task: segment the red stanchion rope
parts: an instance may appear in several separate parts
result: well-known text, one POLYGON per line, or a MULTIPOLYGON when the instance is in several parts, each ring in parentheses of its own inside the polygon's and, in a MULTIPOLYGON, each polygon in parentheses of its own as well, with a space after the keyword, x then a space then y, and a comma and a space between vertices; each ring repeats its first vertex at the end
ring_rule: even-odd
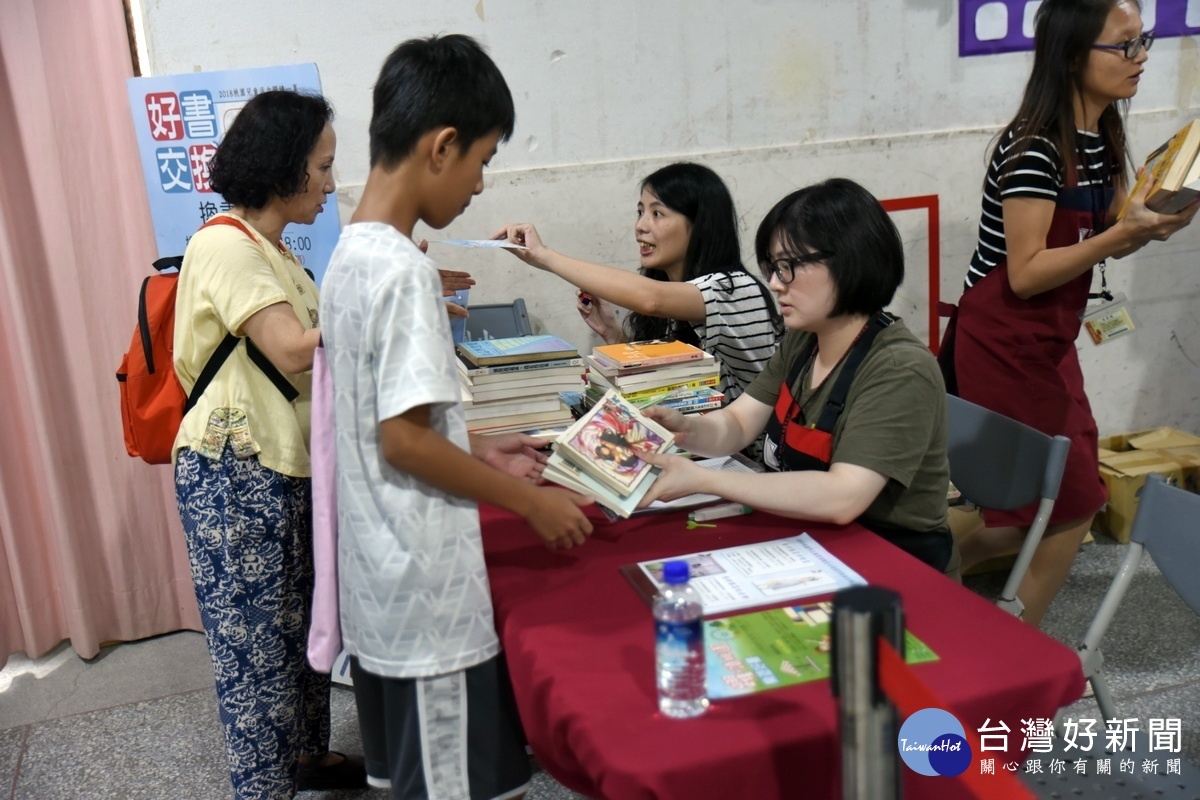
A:
MULTIPOLYGON (((904 719, 924 708, 947 708, 945 703, 921 681, 892 645, 881 636, 878 641, 879 685, 904 719)), ((978 770, 969 769, 957 777, 978 800, 1035 800, 1035 796, 1013 773, 1002 768, 993 775, 984 775, 978 770)), ((976 733, 968 726, 963 726, 967 741, 974 754, 982 753, 981 743, 976 733)))

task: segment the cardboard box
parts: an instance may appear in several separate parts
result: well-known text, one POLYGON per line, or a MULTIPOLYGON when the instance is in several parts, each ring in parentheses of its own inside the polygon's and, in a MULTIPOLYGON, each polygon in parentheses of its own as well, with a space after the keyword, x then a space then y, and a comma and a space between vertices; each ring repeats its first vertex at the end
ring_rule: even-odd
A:
POLYGON ((1148 476, 1154 474, 1164 475, 1170 483, 1186 487, 1193 491, 1200 489, 1200 437, 1166 427, 1100 438, 1100 474, 1110 491, 1108 505, 1096 516, 1095 529, 1121 542, 1128 542, 1141 491, 1148 476))
POLYGON ((1195 493, 1200 493, 1200 445, 1167 448, 1159 451, 1181 464, 1184 469, 1184 478, 1181 485, 1189 491, 1195 493))

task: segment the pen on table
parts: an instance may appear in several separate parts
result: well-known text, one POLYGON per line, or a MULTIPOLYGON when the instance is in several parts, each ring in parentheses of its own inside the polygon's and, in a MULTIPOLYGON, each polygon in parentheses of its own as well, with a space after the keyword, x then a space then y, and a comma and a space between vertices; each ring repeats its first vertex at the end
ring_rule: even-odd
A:
POLYGON ((697 510, 689 513, 689 520, 697 522, 748 514, 753 512, 752 507, 737 503, 727 503, 697 510))

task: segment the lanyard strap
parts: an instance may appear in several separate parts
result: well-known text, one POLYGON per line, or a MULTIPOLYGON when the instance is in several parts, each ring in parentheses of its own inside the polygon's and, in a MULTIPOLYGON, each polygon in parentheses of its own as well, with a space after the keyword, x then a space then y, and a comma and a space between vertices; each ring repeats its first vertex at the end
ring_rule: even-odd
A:
MULTIPOLYGON (((849 349, 842 356, 834 367, 809 396, 809 400, 819 394, 826 381, 841 368, 840 372, 816 423, 808 426, 831 433, 844 409, 850 386, 859 367, 869 351, 876 336, 896 320, 884 311, 879 311, 863 326, 849 349)), ((803 412, 805 406, 797 400, 803 392, 803 386, 796 386, 798 379, 814 361, 819 349, 815 335, 804 354, 794 362, 794 366, 788 380, 789 392, 794 385, 799 390, 794 392, 791 406, 781 423, 786 426, 796 421, 803 412)))

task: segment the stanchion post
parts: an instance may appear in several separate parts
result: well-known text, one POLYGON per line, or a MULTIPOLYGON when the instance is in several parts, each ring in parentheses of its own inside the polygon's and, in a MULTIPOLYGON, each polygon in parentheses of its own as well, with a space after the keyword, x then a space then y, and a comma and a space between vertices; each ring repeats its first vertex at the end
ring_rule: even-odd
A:
POLYGON ((897 712, 880 687, 878 676, 878 639, 882 636, 904 656, 904 628, 903 613, 899 595, 886 588, 864 586, 844 590, 834 595, 832 630, 831 683, 834 696, 838 699, 842 763, 842 797, 846 800, 899 800, 902 796, 900 761, 897 748, 898 725, 897 712))

